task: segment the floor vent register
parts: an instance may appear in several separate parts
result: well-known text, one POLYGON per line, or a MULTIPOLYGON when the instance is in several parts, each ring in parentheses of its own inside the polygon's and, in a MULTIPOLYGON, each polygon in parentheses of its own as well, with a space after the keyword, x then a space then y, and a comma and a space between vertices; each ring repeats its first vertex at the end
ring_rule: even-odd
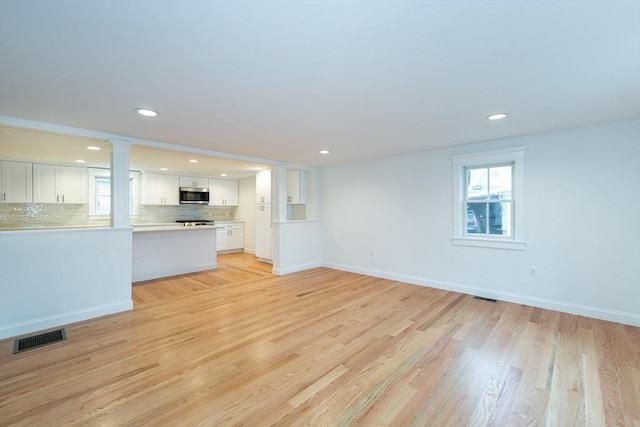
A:
POLYGON ((15 340, 14 343, 13 354, 44 346, 58 342, 67 340, 65 329, 59 329, 57 330, 48 332, 33 336, 15 340))
POLYGON ((474 296, 474 299, 482 300, 491 302, 496 303, 497 301, 497 300, 485 297, 478 296, 474 296))

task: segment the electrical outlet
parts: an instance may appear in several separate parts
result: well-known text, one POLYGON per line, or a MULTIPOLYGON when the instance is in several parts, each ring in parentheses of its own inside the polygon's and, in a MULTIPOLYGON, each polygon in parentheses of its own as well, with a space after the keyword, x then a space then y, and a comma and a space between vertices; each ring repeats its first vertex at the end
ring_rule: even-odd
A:
POLYGON ((533 266, 532 265, 529 269, 530 273, 530 277, 535 278, 536 276, 536 268, 533 266))
POLYGON ((369 252, 370 256, 373 256, 374 254, 374 250, 372 249, 371 248, 369 252))
POLYGON ((0 221, 6 221, 7 217, 6 219, 6 214, 2 213, 4 214, 0 214, 0 221))

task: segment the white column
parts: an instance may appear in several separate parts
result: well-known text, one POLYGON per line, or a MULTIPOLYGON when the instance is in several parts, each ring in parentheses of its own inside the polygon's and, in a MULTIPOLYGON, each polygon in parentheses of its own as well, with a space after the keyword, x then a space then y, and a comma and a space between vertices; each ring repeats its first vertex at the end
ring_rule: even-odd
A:
POLYGON ((129 202, 130 198, 129 191, 129 148, 131 144, 123 141, 110 140, 111 148, 111 224, 112 228, 126 228, 130 227, 130 219, 129 215, 130 209, 129 202))
POLYGON ((275 221, 278 222, 286 221, 286 175, 287 167, 280 165, 275 168, 275 177, 272 182, 275 186, 275 191, 271 193, 275 195, 275 204, 272 199, 272 206, 275 206, 275 221))

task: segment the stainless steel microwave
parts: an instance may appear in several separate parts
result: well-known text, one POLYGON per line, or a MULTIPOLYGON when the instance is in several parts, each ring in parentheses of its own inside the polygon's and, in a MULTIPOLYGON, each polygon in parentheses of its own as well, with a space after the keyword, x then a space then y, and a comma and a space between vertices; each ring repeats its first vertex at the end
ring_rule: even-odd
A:
POLYGON ((209 204, 209 188, 179 187, 179 204, 209 204))

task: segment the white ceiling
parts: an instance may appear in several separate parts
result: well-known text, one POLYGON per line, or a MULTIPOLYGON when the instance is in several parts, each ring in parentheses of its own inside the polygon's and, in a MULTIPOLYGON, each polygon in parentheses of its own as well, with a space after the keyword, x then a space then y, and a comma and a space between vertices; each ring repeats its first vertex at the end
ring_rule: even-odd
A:
MULTIPOLYGON (((39 163, 63 164, 82 167, 110 168, 110 145, 103 139, 73 136, 66 134, 7 126, 0 126, 0 158, 7 160, 25 161, 39 163), (98 147, 98 151, 88 150, 87 146, 98 147), (80 159, 84 163, 77 163, 80 159)), ((133 145, 130 149, 130 169, 154 173, 171 174, 185 176, 200 176, 224 179, 237 179, 252 176, 271 165, 257 162, 245 161, 186 152, 181 152, 143 145, 133 145), (189 162, 196 159, 197 163, 189 162)))
POLYGON ((640 1, 156 1, 123 1, 1 0, 0 5, 0 116, 58 124, 124 136, 282 162, 321 166, 571 127, 640 117, 640 1), (144 118, 133 113, 136 107, 154 108, 161 113, 156 119, 144 118), (497 123, 484 120, 486 114, 507 111, 510 117, 497 123), (317 153, 324 147, 333 151, 328 157, 317 153))

